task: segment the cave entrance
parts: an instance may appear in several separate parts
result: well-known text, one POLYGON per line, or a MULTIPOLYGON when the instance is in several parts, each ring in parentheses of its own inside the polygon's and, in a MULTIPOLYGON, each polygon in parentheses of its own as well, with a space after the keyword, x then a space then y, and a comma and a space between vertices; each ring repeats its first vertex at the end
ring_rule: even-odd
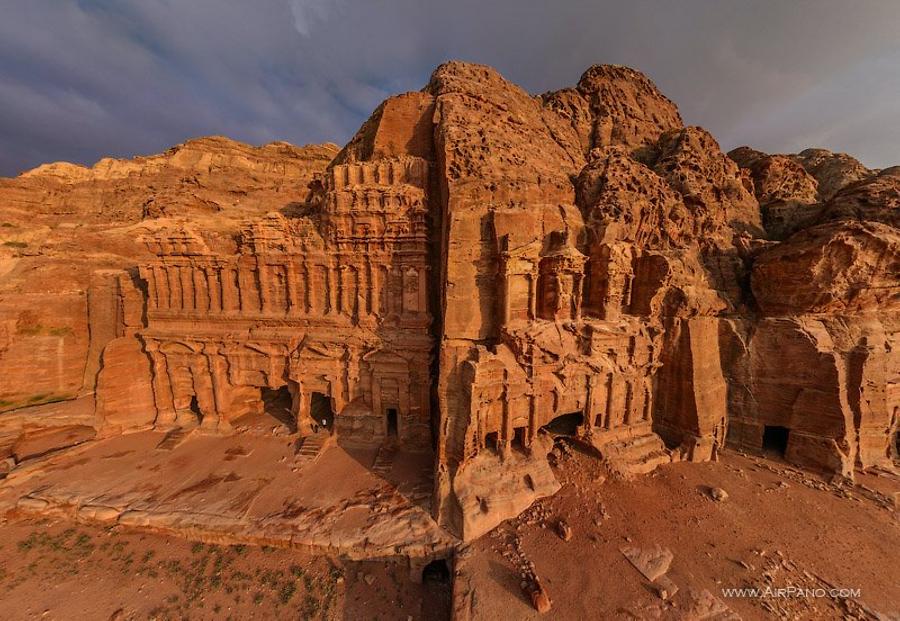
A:
POLYGON ((334 413, 331 403, 331 399, 325 394, 317 392, 311 393, 310 411, 310 415, 314 422, 316 430, 323 428, 329 432, 333 429, 334 413))
POLYGON ((283 425, 292 433, 296 432, 296 423, 292 411, 293 400, 290 391, 287 386, 283 386, 276 389, 264 387, 261 390, 261 396, 263 403, 263 411, 283 425))
POLYGON ((190 403, 190 410, 194 415, 198 424, 202 422, 203 415, 200 409, 198 400, 196 395, 192 395, 190 403))
POLYGON ((395 438, 398 436, 398 410, 395 408, 386 408, 386 424, 388 437, 395 438))
POLYGON ((431 583, 437 583, 444 584, 449 583, 450 577, 450 571, 446 560, 442 559, 438 559, 432 561, 425 566, 422 572, 422 582, 426 584, 431 583))
POLYGON ((576 436, 578 433, 578 428, 583 424, 584 418, 582 411, 559 415, 541 428, 554 436, 576 436))
POLYGON ((490 449, 496 453, 499 452, 499 432, 491 432, 485 435, 485 446, 490 449))
POLYGON ((786 453, 789 439, 789 429, 782 426, 767 426, 764 427, 762 449, 766 452, 776 454, 783 457, 786 453))

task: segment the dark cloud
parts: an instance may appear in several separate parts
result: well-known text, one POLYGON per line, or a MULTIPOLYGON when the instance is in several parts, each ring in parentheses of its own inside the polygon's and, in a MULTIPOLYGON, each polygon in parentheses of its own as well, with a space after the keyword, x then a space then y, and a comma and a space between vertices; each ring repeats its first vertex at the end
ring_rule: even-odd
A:
POLYGON ((280 139, 298 143, 329 141, 343 143, 382 99, 393 92, 421 88, 434 66, 451 57, 486 63, 534 93, 573 84, 584 69, 595 62, 623 63, 645 71, 679 105, 687 122, 709 127, 726 149, 745 143, 769 151, 791 151, 814 145, 853 153, 872 167, 900 163, 900 5, 895 0, 847 2, 843 0, 771 1, 719 0, 644 1, 424 0, 81 0, 6 0, 0 22, 0 174, 10 175, 45 161, 62 160, 90 163, 105 155, 122 156, 156 152, 194 135, 223 134, 255 144, 280 139))

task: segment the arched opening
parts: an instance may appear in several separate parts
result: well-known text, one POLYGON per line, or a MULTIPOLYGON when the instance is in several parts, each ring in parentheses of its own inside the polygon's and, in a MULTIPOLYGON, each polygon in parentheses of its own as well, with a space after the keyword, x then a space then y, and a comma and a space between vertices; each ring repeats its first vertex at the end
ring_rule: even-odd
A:
POLYGON ((449 582, 450 578, 450 571, 446 559, 436 559, 427 564, 422 571, 422 583, 439 583, 444 584, 449 582))
POLYGON ((198 401, 197 396, 192 394, 190 404, 190 410, 195 416, 198 423, 202 422, 203 415, 200 409, 198 401))
POLYGON ((576 436, 578 433, 578 429, 583 423, 584 417, 582 411, 559 415, 541 428, 554 436, 576 436))
POLYGON ((387 433, 388 437, 395 438, 398 436, 398 412, 396 408, 386 408, 386 419, 387 433))
POLYGON ((270 416, 286 427, 292 433, 296 432, 296 422, 292 413, 292 397, 290 391, 286 385, 277 389, 273 389, 265 387, 261 389, 261 395, 264 413, 270 416))
POLYGON ((333 428, 334 414, 331 403, 331 399, 327 395, 316 392, 311 393, 310 411, 310 415, 317 427, 322 428, 330 432, 333 428))
POLYGON ((782 426, 770 426, 766 425, 764 429, 762 447, 764 452, 776 454, 780 456, 784 456, 788 447, 789 435, 790 430, 782 426))

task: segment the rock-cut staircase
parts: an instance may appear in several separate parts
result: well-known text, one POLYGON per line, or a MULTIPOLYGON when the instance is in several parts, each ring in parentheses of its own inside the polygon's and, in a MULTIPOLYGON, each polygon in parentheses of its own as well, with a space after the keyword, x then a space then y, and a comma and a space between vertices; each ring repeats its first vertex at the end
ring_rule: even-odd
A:
POLYGON ((330 442, 331 436, 329 433, 320 432, 304 437, 301 441, 301 443, 295 454, 295 466, 301 466, 309 464, 316 460, 330 442))
POLYGON ((625 428, 622 432, 600 435, 592 439, 592 443, 614 474, 626 479, 651 472, 661 465, 672 461, 671 453, 665 446, 661 438, 647 424, 625 428))

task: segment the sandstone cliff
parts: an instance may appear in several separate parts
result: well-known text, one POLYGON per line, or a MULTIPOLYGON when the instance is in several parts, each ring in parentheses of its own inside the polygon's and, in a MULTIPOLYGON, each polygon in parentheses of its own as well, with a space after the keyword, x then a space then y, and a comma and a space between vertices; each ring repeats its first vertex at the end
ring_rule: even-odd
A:
POLYGON ((0 390, 22 427, 32 411, 50 421, 78 420, 79 434, 101 418, 103 434, 150 425, 232 433, 235 413, 262 411, 267 390, 285 390, 298 435, 317 433, 319 421, 346 441, 380 443, 390 436, 416 450, 435 445, 434 516, 444 527, 469 540, 559 487, 546 463, 547 435, 570 435, 601 455, 622 477, 644 473, 669 460, 712 460, 725 445, 772 452, 798 464, 852 478, 857 467, 893 467, 900 405, 900 235, 897 168, 871 172, 849 156, 818 150, 775 156, 744 147, 725 155, 709 131, 684 125, 676 106, 637 70, 603 64, 589 68, 575 86, 535 97, 482 65, 450 61, 436 69, 422 91, 393 96, 380 105, 344 148, 273 145, 255 149, 213 138, 187 143, 161 156, 82 167, 52 164, 5 183, 10 224, 0 270, 0 364, 8 370, 0 390), (75 413, 72 398, 95 390, 96 399, 75 413), (138 235, 146 240, 153 257, 133 245, 138 235), (22 405, 63 400, 43 411, 22 405))
MULTIPOLYGON (((233 246, 233 237, 246 218, 274 211, 290 214, 305 208, 308 184, 338 152, 331 144, 296 147, 280 141, 257 148, 219 136, 192 140, 172 148, 162 154, 123 160, 105 158, 90 168, 67 163, 46 164, 10 179, 0 179, 0 369, 0 412, 55 401, 57 409, 75 397, 91 395, 95 387, 104 343, 115 337, 116 311, 108 302, 118 281, 97 275, 98 270, 129 270, 150 256, 137 238, 151 230, 171 223, 189 221, 202 224, 213 245, 233 246)), ((140 368, 139 362, 124 360, 118 355, 124 370, 140 368)))

